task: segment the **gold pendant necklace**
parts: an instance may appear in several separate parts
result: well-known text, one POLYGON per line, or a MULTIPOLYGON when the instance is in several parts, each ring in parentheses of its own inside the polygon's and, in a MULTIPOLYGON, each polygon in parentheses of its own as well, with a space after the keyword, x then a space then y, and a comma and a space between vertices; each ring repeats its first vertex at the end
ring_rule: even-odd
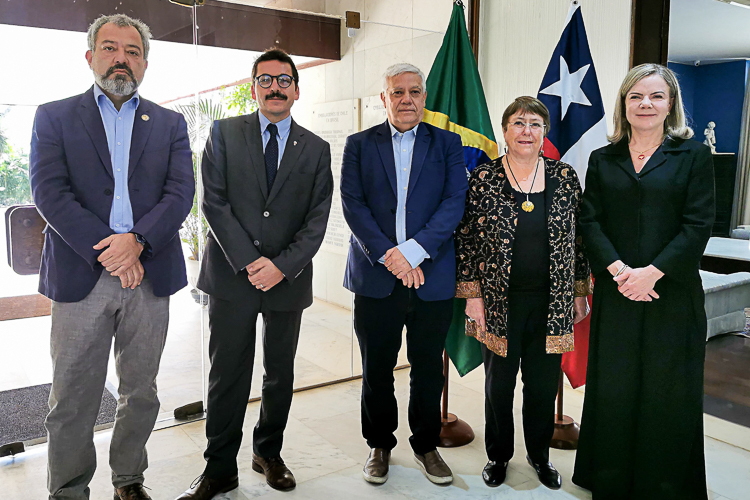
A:
POLYGON ((529 199, 529 195, 533 189, 533 188, 538 170, 539 160, 537 160, 534 176, 528 193, 524 193, 510 166, 507 154, 505 157, 507 166, 513 178, 522 194, 526 194, 526 200, 521 205, 522 210, 526 212, 532 212, 536 206, 529 199))
POLYGON ((629 146, 629 149, 634 152, 640 154, 636 157, 640 160, 644 160, 646 157, 645 153, 649 151, 658 147, 661 143, 658 144, 647 149, 642 151, 638 151, 629 146))

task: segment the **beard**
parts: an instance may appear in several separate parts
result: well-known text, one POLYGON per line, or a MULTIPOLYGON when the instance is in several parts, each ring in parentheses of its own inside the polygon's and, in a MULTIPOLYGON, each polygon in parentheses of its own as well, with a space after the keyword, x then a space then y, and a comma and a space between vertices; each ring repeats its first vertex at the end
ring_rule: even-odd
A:
POLYGON ((132 94, 137 90, 139 83, 128 66, 117 64, 110 68, 104 76, 94 72, 96 82, 102 90, 116 96, 127 96, 132 94), (127 70, 128 75, 118 74, 114 75, 114 78, 110 78, 114 71, 120 69, 127 70))

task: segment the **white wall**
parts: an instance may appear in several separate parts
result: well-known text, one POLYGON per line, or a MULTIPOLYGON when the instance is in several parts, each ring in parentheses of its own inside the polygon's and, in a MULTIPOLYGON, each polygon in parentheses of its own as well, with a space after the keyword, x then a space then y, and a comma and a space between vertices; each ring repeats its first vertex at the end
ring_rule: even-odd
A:
MULTIPOLYGON (((559 40, 570 4, 569 0, 516 0, 490 1, 481 2, 479 66, 495 134, 498 141, 502 141, 501 119, 504 109, 519 95, 536 96, 552 53, 559 40)), ((611 117, 618 88, 629 68, 632 0, 580 0, 581 7, 590 47, 599 83, 610 133, 612 129, 611 117)))

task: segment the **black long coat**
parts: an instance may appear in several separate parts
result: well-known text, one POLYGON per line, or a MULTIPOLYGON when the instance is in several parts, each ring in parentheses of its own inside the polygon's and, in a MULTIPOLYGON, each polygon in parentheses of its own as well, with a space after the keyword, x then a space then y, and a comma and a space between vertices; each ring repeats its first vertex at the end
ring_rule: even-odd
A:
POLYGON ((592 152, 587 173, 580 227, 596 284, 593 299, 588 372, 581 433, 573 481, 592 491, 594 500, 639 499, 706 499, 702 417, 703 371, 707 325, 699 266, 714 220, 714 185, 712 157, 708 148, 696 141, 667 139, 638 174, 634 170, 626 140, 592 152), (633 268, 653 265, 666 274, 654 286, 660 298, 651 302, 634 302, 621 295, 606 267, 619 259, 633 268))

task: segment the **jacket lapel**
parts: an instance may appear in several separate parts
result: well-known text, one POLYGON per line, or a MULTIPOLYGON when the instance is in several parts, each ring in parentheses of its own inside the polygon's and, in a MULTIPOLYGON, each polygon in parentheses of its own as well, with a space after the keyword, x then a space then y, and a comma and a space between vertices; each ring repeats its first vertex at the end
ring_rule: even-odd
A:
POLYGON ((155 121, 150 114, 152 107, 150 102, 141 98, 139 101, 139 105, 135 112, 131 141, 129 160, 128 179, 132 176, 135 169, 142 155, 144 148, 152 129, 152 123, 155 121), (148 116, 150 119, 144 119, 143 116, 148 116))
MULTIPOLYGON (((412 157, 411 168, 407 193, 407 202, 414 189, 418 178, 421 172, 431 141, 431 135, 432 135, 424 123, 420 123, 420 125, 417 129, 417 134, 415 141, 412 157)), ((394 165, 394 172, 395 170, 395 163, 394 165)))
POLYGON ((607 149, 605 154, 613 155, 615 159, 614 163, 634 180, 638 180, 638 175, 636 174, 635 169, 630 156, 627 140, 622 140, 615 144, 611 144, 607 149))
POLYGON ((93 86, 88 91, 81 96, 80 104, 78 111, 80 117, 87 132, 90 137, 101 160, 110 177, 114 178, 112 165, 105 131, 101 115, 93 94, 93 86))
POLYGON ((251 168, 256 174, 264 200, 268 200, 267 181, 267 177, 265 167, 265 160, 263 155, 262 140, 259 120, 257 111, 245 117, 245 124, 243 131, 248 149, 250 158, 251 168))
POLYGON ((390 128, 387 120, 378 128, 376 141, 378 150, 380 154, 383 167, 388 178, 391 187, 395 196, 397 196, 397 191, 395 165, 392 138, 390 132, 390 128))
POLYGON ((640 173, 641 177, 647 174, 665 163, 667 159, 666 153, 682 151, 687 151, 687 147, 683 141, 667 138, 660 148, 654 153, 644 166, 640 173))
POLYGON ((287 139, 283 155, 271 191, 268 196, 267 203, 270 203, 278 193, 282 186, 297 163, 301 153, 305 145, 303 130, 292 120, 289 135, 287 139))

